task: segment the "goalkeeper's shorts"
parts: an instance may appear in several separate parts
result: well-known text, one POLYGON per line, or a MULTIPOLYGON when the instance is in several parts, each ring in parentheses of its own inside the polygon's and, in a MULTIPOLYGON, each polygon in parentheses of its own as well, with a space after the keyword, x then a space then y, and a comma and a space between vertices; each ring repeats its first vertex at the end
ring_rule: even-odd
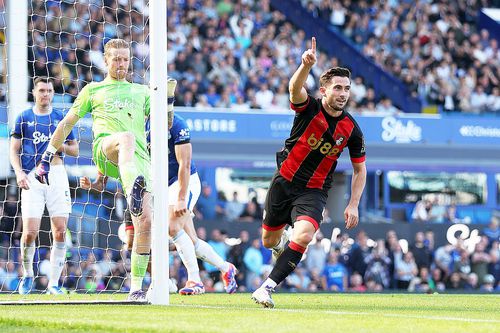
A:
MULTIPOLYGON (((102 148, 102 144, 103 140, 106 136, 101 136, 94 139, 93 146, 93 160, 97 168, 103 175, 114 178, 119 180, 122 185, 123 190, 125 191, 120 175, 118 165, 109 160, 105 154, 102 148)), ((145 159, 136 152, 134 160, 138 171, 138 175, 144 176, 146 183, 146 191, 150 191, 151 187, 150 166, 150 160, 145 159)))

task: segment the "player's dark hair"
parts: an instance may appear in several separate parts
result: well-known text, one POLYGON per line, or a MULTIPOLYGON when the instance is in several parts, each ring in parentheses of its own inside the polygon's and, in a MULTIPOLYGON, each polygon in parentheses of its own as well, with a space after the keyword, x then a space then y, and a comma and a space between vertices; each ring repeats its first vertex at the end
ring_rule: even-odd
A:
POLYGON ((33 88, 36 88, 37 84, 41 82, 49 84, 47 83, 49 83, 53 84, 53 80, 51 78, 44 76, 40 76, 35 79, 33 84, 33 88))
POLYGON ((348 68, 338 67, 334 67, 327 70, 321 74, 320 79, 320 87, 323 87, 331 83, 332 78, 336 76, 345 77, 349 78, 350 81, 351 77, 351 73, 348 68))

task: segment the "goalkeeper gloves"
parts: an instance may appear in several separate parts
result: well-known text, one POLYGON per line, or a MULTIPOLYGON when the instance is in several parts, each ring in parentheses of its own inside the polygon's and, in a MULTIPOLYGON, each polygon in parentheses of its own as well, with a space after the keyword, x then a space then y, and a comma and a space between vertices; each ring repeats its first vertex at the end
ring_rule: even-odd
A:
POLYGON ((41 159, 37 166, 36 167, 35 173, 35 177, 40 183, 44 183, 48 185, 49 185, 49 179, 50 163, 54 156, 54 152, 48 151, 52 149, 48 148, 43 154, 41 159))

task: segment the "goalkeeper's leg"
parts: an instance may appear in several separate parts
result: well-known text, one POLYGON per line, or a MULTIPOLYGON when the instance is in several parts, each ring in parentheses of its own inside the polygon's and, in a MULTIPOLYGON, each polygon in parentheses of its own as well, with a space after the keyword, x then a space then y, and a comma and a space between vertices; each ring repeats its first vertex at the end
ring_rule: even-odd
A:
POLYGON ((146 166, 149 162, 141 160, 136 153, 136 140, 134 134, 130 132, 120 132, 104 137, 98 142, 95 143, 94 152, 94 160, 98 165, 98 169, 105 175, 121 180, 125 194, 128 196, 129 208, 132 215, 138 216, 142 213, 143 195, 146 187, 149 175, 145 175, 146 166), (105 164, 105 171, 100 165, 105 164))
POLYGON ((152 197, 149 192, 145 192, 143 200, 144 201, 142 214, 139 216, 133 216, 132 218, 134 226, 134 238, 131 256, 131 287, 129 297, 130 300, 142 301, 146 301, 146 293, 142 289, 143 280, 146 273, 150 257, 151 239, 151 228, 152 210, 151 205, 152 201, 152 197))

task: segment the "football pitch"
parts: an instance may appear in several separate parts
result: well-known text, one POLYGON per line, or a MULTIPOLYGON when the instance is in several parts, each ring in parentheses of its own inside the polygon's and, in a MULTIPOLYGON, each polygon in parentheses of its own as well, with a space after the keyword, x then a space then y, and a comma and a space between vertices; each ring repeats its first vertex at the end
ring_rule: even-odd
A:
MULTIPOLYGON (((276 304, 275 309, 265 309, 252 302, 248 293, 231 295, 221 294, 208 294, 196 296, 170 295, 170 306, 107 304, 72 304, 0 305, 0 332, 192 332, 250 332, 254 333, 303 332, 487 332, 500 332, 500 295, 398 294, 296 294, 276 293, 273 298, 276 304)), ((125 300, 126 294, 114 295, 72 295, 56 297, 49 295, 29 295, 38 301, 66 301, 125 300)), ((13 295, 0 295, 0 302, 15 300, 13 295)))

